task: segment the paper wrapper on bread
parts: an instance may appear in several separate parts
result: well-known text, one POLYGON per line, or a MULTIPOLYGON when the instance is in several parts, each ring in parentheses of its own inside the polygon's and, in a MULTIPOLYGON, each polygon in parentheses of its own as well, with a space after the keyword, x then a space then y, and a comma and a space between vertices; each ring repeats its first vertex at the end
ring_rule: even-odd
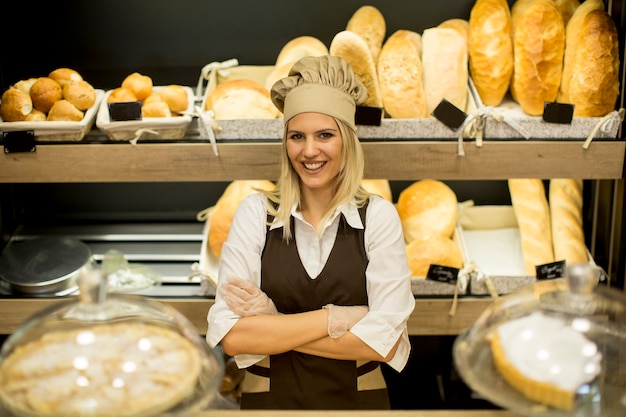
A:
POLYGON ((380 10, 371 5, 364 5, 357 9, 348 21, 345 29, 354 33, 364 39, 370 51, 375 64, 377 63, 386 33, 386 22, 380 10))
POLYGON ((458 211, 458 203, 456 195, 453 190, 441 181, 430 179, 423 179, 412 184, 403 190, 399 195, 396 207, 401 221, 406 244, 418 239, 427 239, 436 235, 451 237, 456 226, 458 211))
POLYGON ((344 58, 351 66, 356 76, 363 84, 366 88, 368 94, 367 98, 362 104, 363 106, 378 107, 383 107, 383 101, 377 74, 376 66, 370 50, 365 40, 355 33, 348 31, 341 31, 335 35, 330 45, 329 50, 330 54, 344 58))
POLYGON ((476 89, 484 105, 498 107, 509 89, 513 68, 513 46, 511 36, 512 25, 510 9, 506 0, 477 0, 471 11, 469 21, 469 35, 468 48, 470 73, 476 89))
POLYGON ((464 263, 462 253, 460 247, 454 240, 449 237, 438 235, 434 235, 426 239, 415 239, 406 246, 407 260, 413 277, 421 278, 426 277, 430 266, 434 264, 449 267, 461 269, 464 263))
POLYGON ((582 212, 583 204, 583 180, 559 178, 550 180, 549 189, 549 203, 551 218, 552 236, 555 261, 565 260, 567 264, 580 263, 588 263, 588 256, 584 237, 582 212))
POLYGON ((219 260, 223 243, 226 241, 235 212, 240 203, 248 196, 256 192, 260 189, 265 190, 270 190, 274 188, 274 184, 268 180, 237 180, 230 183, 226 188, 216 203, 213 211, 209 219, 209 232, 207 249, 219 260))
POLYGON ((561 14, 553 0, 518 0, 514 5, 511 11, 512 17, 512 27, 514 66, 510 89, 513 98, 520 106, 525 113, 532 116, 542 116, 545 102, 556 102, 562 75, 565 41, 565 29, 561 14))
POLYGON ((261 84, 253 80, 245 79, 235 79, 226 81, 219 84, 207 97, 205 104, 205 110, 212 110, 216 120, 253 119, 273 119, 279 117, 280 114, 272 102, 270 96, 270 92, 261 84))
POLYGON ((601 117, 614 110, 620 92, 619 69, 620 65, 618 33, 613 19, 602 9, 586 7, 588 2, 584 2, 574 14, 566 31, 566 44, 563 73, 563 79, 559 95, 559 101, 574 104, 574 117, 601 117))
POLYGON ((29 94, 17 88, 9 87, 2 95, 0 102, 0 115, 4 122, 24 121, 33 109, 33 106, 31 98, 29 94))
POLYGON ((405 30, 398 30, 391 35, 383 45, 377 64, 377 73, 383 101, 384 111, 392 118, 423 118, 427 117, 426 106, 426 100, 423 82, 423 72, 421 58, 421 35, 416 32, 405 30))
POLYGON ((388 180, 384 179, 362 179, 361 185, 365 190, 369 192, 380 196, 390 202, 392 202, 392 193, 390 185, 388 180))
POLYGON ((429 116, 444 98, 458 108, 465 111, 467 106, 468 96, 468 80, 469 76, 468 63, 467 41, 456 29, 435 27, 424 30, 422 34, 422 62, 424 78, 424 85, 427 107, 427 113, 429 116))
POLYGON ((519 228, 522 252, 525 268, 529 276, 536 276, 536 266, 551 263, 555 261, 553 253, 550 211, 542 179, 528 178, 508 179, 508 184, 512 205, 519 228))

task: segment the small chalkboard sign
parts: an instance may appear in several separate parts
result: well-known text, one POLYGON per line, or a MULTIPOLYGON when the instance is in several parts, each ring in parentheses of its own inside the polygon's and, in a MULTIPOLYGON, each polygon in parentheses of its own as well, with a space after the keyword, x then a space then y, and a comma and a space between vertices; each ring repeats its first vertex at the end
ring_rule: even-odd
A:
POLYGON ((34 131, 32 130, 26 130, 22 131, 18 131, 2 132, 4 150, 5 154, 21 152, 34 152, 36 149, 34 131))
POLYGON ((573 118, 574 106, 573 104, 562 103, 552 102, 544 102, 544 109, 542 118, 544 122, 562 124, 571 124, 573 118))
POLYGON ((142 120, 141 103, 139 100, 134 102, 117 102, 108 104, 110 118, 111 122, 118 121, 131 121, 142 120))
POLYGON ((435 118, 454 131, 458 130, 459 127, 464 123, 468 116, 466 113, 445 99, 443 99, 434 110, 431 114, 435 118))

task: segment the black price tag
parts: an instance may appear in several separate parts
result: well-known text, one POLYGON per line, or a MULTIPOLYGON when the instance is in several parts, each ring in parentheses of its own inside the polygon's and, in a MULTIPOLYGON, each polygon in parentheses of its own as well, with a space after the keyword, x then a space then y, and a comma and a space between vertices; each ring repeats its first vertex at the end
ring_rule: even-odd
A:
POLYGON ((536 266, 536 276, 538 280, 542 280, 560 278, 564 276, 565 272, 565 260, 536 266))
POLYGON ((567 124, 571 124, 573 118, 574 106, 573 104, 550 102, 544 102, 544 109, 542 119, 546 122, 550 123, 567 124))
POLYGON ((449 267, 435 264, 430 264, 426 279, 447 283, 455 285, 457 281, 459 270, 458 268, 449 267))
POLYGON ((123 102, 109 103, 108 105, 110 117, 110 121, 127 121, 142 120, 141 105, 141 101, 137 101, 133 102, 123 102))
POLYGON ((19 131, 3 132, 3 138, 4 150, 5 154, 9 153, 22 152, 33 152, 36 150, 34 132, 33 130, 28 130, 24 131, 19 131))
POLYGON ((365 106, 357 106, 355 114, 355 125, 363 125, 380 126, 382 118, 383 110, 382 108, 365 106))
POLYGON ((465 121, 468 116, 466 113, 445 99, 443 99, 433 111, 431 115, 437 119, 445 125, 454 131, 456 131, 465 121))

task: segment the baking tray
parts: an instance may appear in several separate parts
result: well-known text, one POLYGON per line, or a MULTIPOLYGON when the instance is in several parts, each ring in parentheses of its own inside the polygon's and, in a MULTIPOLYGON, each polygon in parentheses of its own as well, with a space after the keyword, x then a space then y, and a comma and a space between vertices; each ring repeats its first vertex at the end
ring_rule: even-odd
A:
MULTIPOLYGON (((188 101, 188 106, 186 111, 182 114, 178 116, 158 118, 146 118, 141 120, 131 121, 111 121, 110 118, 107 100, 113 90, 108 90, 101 101, 97 116, 96 123, 97 128, 105 133, 110 140, 119 141, 131 141, 135 142, 140 139, 157 140, 170 140, 181 139, 185 136, 188 127, 192 120, 192 114, 194 114, 194 104, 195 98, 193 90, 189 87, 183 86, 187 93, 188 101)), ((157 92, 164 88, 163 86, 155 86, 152 91, 157 92)))
POLYGON ((99 89, 95 89, 96 95, 96 100, 93 106, 86 111, 82 120, 78 122, 60 121, 52 121, 30 122, 23 121, 19 122, 4 122, 0 116, 0 132, 27 131, 33 130, 35 140, 43 142, 46 141, 50 142, 53 141, 80 141, 91 130, 101 102, 104 96, 104 90, 99 89))

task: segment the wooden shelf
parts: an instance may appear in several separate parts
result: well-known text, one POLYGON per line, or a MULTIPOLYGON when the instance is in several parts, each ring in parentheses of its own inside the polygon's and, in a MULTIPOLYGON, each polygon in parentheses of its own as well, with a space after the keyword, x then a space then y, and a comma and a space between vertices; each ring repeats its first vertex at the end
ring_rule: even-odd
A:
MULTIPOLYGON (((0 183, 130 182, 180 182, 229 181, 239 179, 277 179, 280 142, 231 142, 218 144, 219 156, 215 156, 211 144, 203 142, 140 143, 136 145, 125 143, 73 144, 38 144, 34 152, 18 153, 5 153, 0 156, 0 183)), ((622 140, 594 141, 588 149, 582 149, 582 141, 487 141, 479 148, 472 141, 464 144, 465 156, 458 156, 456 141, 375 141, 363 143, 366 160, 366 177, 394 180, 413 180, 423 178, 435 178, 443 180, 472 179, 504 179, 518 177, 550 178, 563 177, 594 179, 614 179, 623 177, 626 142, 622 140)))
MULTIPOLYGON (((458 300, 457 310, 453 316, 449 314, 453 299, 417 299, 415 309, 408 322, 408 331, 410 335, 456 335, 468 328, 477 320, 480 315, 492 302, 490 298, 466 298, 458 300)), ((34 314, 48 308, 52 308, 59 303, 66 302, 73 298, 2 298, 0 302, 0 334, 11 334, 34 314)), ((206 317, 209 309, 213 303, 213 299, 159 298, 155 300, 173 307, 190 320, 200 334, 206 334, 207 324, 206 317)))

